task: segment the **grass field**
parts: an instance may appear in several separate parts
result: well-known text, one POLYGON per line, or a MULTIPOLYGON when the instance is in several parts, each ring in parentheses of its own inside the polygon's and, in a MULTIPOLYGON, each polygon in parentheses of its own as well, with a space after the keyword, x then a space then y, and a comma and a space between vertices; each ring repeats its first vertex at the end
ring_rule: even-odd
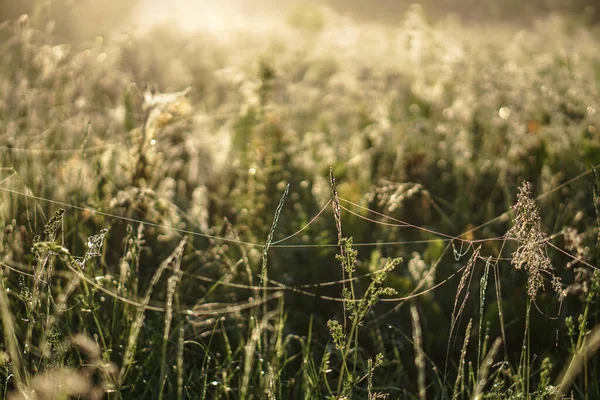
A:
POLYGON ((422 9, 413 6, 398 26, 356 22, 314 5, 293 9, 286 19, 266 27, 190 33, 167 25, 140 32, 127 31, 91 40, 55 36, 55 25, 38 15, 0 23, 0 397, 10 399, 122 398, 233 399, 600 399, 600 308, 600 195, 594 166, 600 166, 600 30, 557 15, 538 19, 525 27, 499 23, 463 25, 452 19, 430 22, 422 9))

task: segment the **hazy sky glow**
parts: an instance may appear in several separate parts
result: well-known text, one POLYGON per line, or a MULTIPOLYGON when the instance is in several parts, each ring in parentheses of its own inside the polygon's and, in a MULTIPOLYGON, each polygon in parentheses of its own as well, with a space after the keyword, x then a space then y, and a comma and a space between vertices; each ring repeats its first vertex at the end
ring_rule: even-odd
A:
MULTIPOLYGON (((291 7, 318 4, 328 6, 339 14, 366 21, 384 21, 390 23, 401 22, 408 8, 418 1, 390 0, 250 0, 174 0, 170 1, 158 0, 137 0, 140 2, 136 20, 140 26, 147 27, 157 22, 176 21, 179 27, 186 30, 206 29, 220 31, 240 30, 250 28, 260 30, 271 24, 284 20, 291 7)), ((577 17, 593 21, 597 19, 597 0, 422 0, 418 3, 423 4, 427 16, 437 18, 455 14, 475 24, 484 20, 496 20, 530 22, 532 17, 540 16, 549 12, 558 13, 568 13, 577 17)))
POLYGON ((170 23, 175 22, 179 28, 187 31, 202 30, 219 31, 242 30, 260 30, 271 26, 279 19, 273 17, 282 16, 284 7, 278 8, 266 1, 253 3, 246 1, 227 0, 216 2, 209 0, 175 0, 168 2, 160 0, 141 0, 135 19, 137 25, 143 29, 159 23, 170 23))

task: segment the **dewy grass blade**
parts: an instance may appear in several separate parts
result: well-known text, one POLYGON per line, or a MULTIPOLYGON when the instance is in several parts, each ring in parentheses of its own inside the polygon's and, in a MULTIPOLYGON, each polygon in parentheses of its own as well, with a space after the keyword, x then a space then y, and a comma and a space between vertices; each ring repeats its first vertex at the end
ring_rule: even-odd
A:
POLYGON ((271 245, 273 241, 274 233, 280 217, 284 204, 289 192, 290 184, 288 183, 285 188, 284 192, 276 209, 275 214, 271 228, 268 235, 267 240, 263 249, 263 255, 261 273, 261 284, 266 284, 267 270, 267 266, 268 252, 271 245))

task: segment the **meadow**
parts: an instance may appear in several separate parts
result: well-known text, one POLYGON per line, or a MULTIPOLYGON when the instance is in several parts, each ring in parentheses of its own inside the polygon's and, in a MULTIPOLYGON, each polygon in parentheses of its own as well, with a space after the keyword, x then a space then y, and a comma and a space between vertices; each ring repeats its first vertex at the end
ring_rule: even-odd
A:
POLYGON ((265 28, 187 32, 165 24, 143 32, 128 30, 87 40, 56 35, 56 24, 39 14, 0 23, 0 396, 4 399, 171 399, 600 399, 600 271, 600 179, 594 167, 600 167, 600 30, 576 20, 549 15, 524 26, 505 23, 463 23, 452 18, 430 21, 421 7, 412 7, 397 26, 353 21, 322 7, 307 6, 293 9, 285 19, 265 28))

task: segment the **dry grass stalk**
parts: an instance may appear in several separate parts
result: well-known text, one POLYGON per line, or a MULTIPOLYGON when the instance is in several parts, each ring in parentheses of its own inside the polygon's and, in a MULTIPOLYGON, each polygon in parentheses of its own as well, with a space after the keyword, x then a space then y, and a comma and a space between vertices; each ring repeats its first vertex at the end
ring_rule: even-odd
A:
POLYGON ((480 252, 481 246, 478 246, 474 251, 468 261, 464 271, 463 271, 457 290, 457 295, 456 293, 451 320, 451 330, 450 335, 452 335, 453 329, 456 323, 462 312, 464 305, 469 293, 468 290, 459 309, 457 310, 459 299, 465 288, 468 289, 467 280, 470 279, 473 268, 478 258, 480 252))
POLYGON ((274 219, 270 230, 267 239, 266 243, 263 249, 263 256, 261 274, 261 278, 262 282, 266 285, 267 282, 265 278, 267 278, 267 266, 268 252, 274 237, 274 233, 280 216, 283 209, 284 204, 289 192, 290 184, 287 184, 284 190, 284 192, 276 209, 274 219))
POLYGON ((279 310, 275 310, 264 316, 260 322, 254 328, 247 343, 244 345, 244 370, 242 379, 241 394, 240 398, 245 399, 248 397, 250 384, 250 378, 254 364, 254 359, 256 347, 263 333, 267 328, 270 320, 276 316, 279 310))
POLYGON ((4 283, 3 274, 2 270, 0 270, 0 318, 2 321, 3 335, 6 348, 10 357, 11 369, 17 389, 22 390, 27 382, 24 382, 24 375, 22 375, 21 366, 21 354, 16 335, 15 328, 9 301, 4 283))
POLYGON ((457 399, 460 393, 464 392, 465 371, 464 371, 466 359, 468 345, 469 343, 472 325, 472 319, 470 319, 465 332, 465 336, 462 349, 459 363, 458 372, 454 387, 452 399, 454 400, 457 399))
MULTIPOLYGON (((330 167, 330 185, 332 193, 333 202, 332 203, 335 221, 338 238, 338 243, 341 243, 342 239, 341 211, 341 209, 336 185, 336 181, 333 172, 333 167, 330 167)), ((343 250, 342 245, 340 247, 342 252, 343 250)))
POLYGON ((478 375, 477 383, 473 397, 474 400, 479 400, 483 394, 489 373, 492 366, 494 360, 499 350, 502 343, 501 337, 497 337, 491 347, 489 351, 483 361, 480 369, 478 375))
MULTIPOLYGON (((132 363, 136 345, 145 317, 145 308, 140 307, 137 311, 136 316, 132 325, 128 339, 127 345, 124 353, 122 366, 119 377, 119 385, 123 384, 124 379, 127 374, 128 370, 132 363)), ((162 261, 152 277, 142 302, 144 306, 149 304, 152 293, 162 274, 175 260, 180 258, 183 253, 183 249, 186 242, 186 238, 184 238, 169 257, 162 261)))
POLYGON ((184 377, 184 326, 182 325, 179 330, 177 352, 177 399, 183 399, 184 377))
POLYGON ((557 400, 561 399, 568 391, 575 378, 580 372, 589 359, 597 352, 600 347, 600 325, 597 325, 585 338, 583 346, 575 353, 569 363, 561 373, 557 379, 556 382, 558 389, 554 398, 557 400))
POLYGON ((417 310, 415 306, 411 304, 410 308, 413 330, 413 344, 415 352, 415 365, 418 372, 418 378, 419 398, 422 400, 426 400, 426 385, 425 362, 425 355, 423 349, 422 328, 421 330, 420 318, 417 310))
POLYGON ((480 303, 479 312, 478 335, 478 349, 477 358, 478 372, 479 370, 482 355, 481 354, 481 337, 483 321, 484 306, 485 302, 485 297, 488 281, 489 273, 489 269, 491 262, 491 256, 486 261, 484 273, 480 281, 480 303))
POLYGON ((173 301, 177 286, 183 274, 181 270, 181 260, 185 244, 186 244, 189 237, 185 236, 176 249, 178 252, 173 261, 173 270, 172 275, 168 278, 167 287, 167 299, 163 337, 162 353, 160 371, 160 386, 159 399, 163 398, 164 387, 166 378, 166 365, 167 349, 173 315, 173 301))
POLYGON ((470 294, 468 290, 472 276, 474 270, 474 266, 479 256, 481 246, 477 246, 469 259, 462 274, 458 287, 454 302, 452 315, 451 316, 451 323, 447 346, 445 365, 444 369, 446 370, 447 368, 452 338, 456 324, 461 316, 470 294), (466 287, 467 289, 460 306, 458 304, 460 298, 466 287), (469 283, 466 283, 468 279, 469 283))

